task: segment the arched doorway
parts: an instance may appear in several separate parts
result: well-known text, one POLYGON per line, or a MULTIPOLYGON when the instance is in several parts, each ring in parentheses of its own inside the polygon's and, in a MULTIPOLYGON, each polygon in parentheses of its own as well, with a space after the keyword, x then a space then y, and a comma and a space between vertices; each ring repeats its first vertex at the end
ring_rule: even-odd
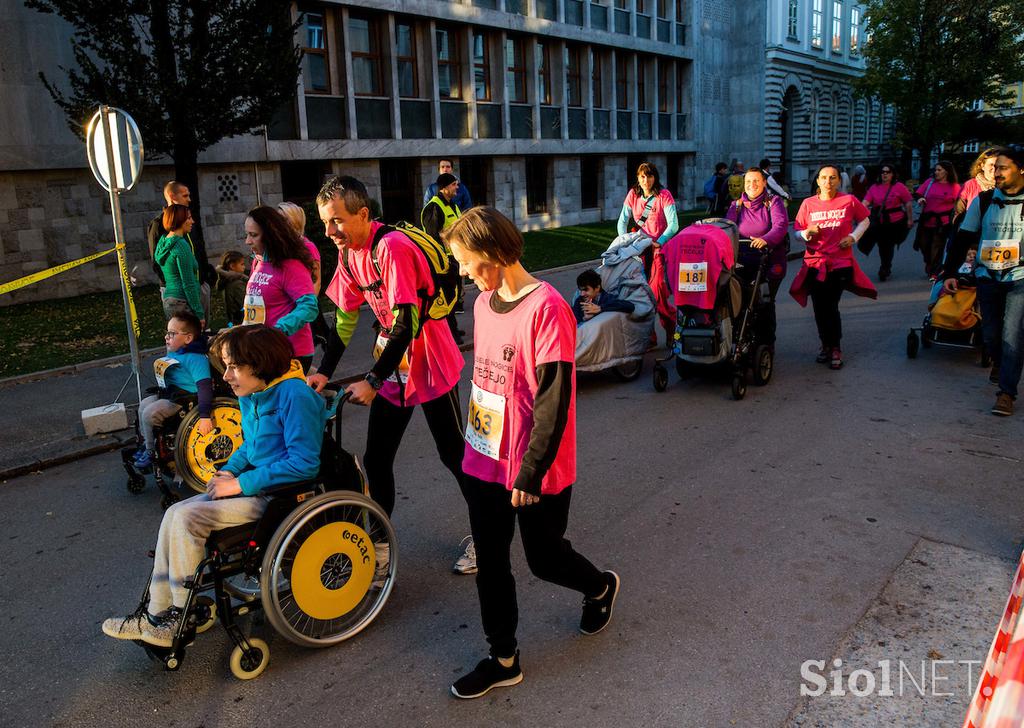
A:
POLYGON ((799 92, 795 86, 790 86, 784 94, 782 108, 780 115, 781 133, 781 143, 780 176, 784 184, 791 188, 793 187, 792 168, 794 152, 794 123, 797 118, 800 101, 799 92))

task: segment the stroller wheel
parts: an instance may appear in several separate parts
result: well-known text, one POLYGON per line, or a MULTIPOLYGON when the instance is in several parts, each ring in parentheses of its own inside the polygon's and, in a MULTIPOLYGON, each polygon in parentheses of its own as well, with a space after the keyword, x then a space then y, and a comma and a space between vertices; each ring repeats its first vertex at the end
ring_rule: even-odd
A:
POLYGON ((913 359, 917 357, 919 346, 919 340, 915 331, 911 330, 907 337, 907 345, 906 352, 908 358, 913 359))
POLYGON ((770 380, 773 373, 773 352, 770 346, 761 344, 755 351, 752 376, 754 384, 758 386, 765 386, 770 380))
POLYGON ((742 400, 745 396, 747 389, 746 377, 741 372, 734 375, 732 382, 732 395, 735 400, 742 400))
POLYGON ((661 392, 666 391, 668 384, 668 372, 666 368, 660 365, 656 365, 653 374, 653 384, 656 391, 661 392))
POLYGON ((621 381, 628 382, 636 379, 641 375, 643 364, 643 360, 639 358, 633 361, 613 367, 611 372, 621 381))
POLYGON ((935 335, 935 329, 927 325, 922 328, 920 339, 922 348, 931 348, 935 335))
POLYGON ((170 493, 162 497, 160 503, 161 509, 165 511, 172 505, 181 499, 174 493, 170 493))

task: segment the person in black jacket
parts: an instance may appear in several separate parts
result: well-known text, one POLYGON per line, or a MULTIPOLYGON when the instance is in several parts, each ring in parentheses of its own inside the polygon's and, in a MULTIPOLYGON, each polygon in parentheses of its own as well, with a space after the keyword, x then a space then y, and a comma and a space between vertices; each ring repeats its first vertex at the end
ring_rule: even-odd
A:
MULTIPOLYGON (((209 313, 211 300, 211 287, 216 281, 216 274, 208 259, 198 218, 191 233, 185 237, 191 246, 197 262, 199 271, 200 295, 203 310, 209 313)), ((147 224, 146 237, 153 270, 160 284, 161 296, 163 295, 164 281, 162 272, 155 260, 155 250, 160 238, 167 233, 162 224, 163 210, 147 224)), ((166 205, 177 204, 190 206, 191 201, 189 187, 172 179, 164 185, 163 194, 166 205)))

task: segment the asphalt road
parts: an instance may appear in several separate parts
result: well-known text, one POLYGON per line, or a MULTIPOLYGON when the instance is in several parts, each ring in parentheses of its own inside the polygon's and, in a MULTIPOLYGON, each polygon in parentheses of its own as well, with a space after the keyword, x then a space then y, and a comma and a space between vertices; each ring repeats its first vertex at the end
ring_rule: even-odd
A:
MULTIPOLYGON (((786 297, 779 302, 779 343, 775 379, 732 402, 727 379, 678 382, 673 371, 667 393, 652 390, 649 356, 643 377, 625 385, 602 375, 580 376, 578 402, 579 468, 569 532, 575 546, 599 566, 619 571, 623 586, 612 625, 596 637, 578 635, 579 597, 531 577, 516 546, 524 683, 475 701, 455 701, 447 686, 485 654, 473 580, 450 573, 458 542, 469 531, 463 502, 437 459, 422 417, 416 416, 397 463, 400 496, 395 516, 402 560, 397 586, 383 614, 366 632, 335 648, 316 652, 292 646, 265 625, 255 629, 271 643, 269 672, 246 684, 228 672, 229 643, 220 629, 200 637, 179 673, 166 673, 134 646, 105 638, 98 627, 104 618, 132 610, 143 584, 160 515, 154 488, 134 498, 126 493, 117 454, 105 455, 11 481, 2 487, 0 583, 0 724, 14 726, 252 726, 331 725, 344 726, 772 726, 785 724, 799 701, 800 664, 807 659, 828 659, 922 537, 1007 559, 1018 556, 1022 532, 1021 439, 1024 413, 1006 420, 988 414, 995 392, 970 352, 928 349, 912 362, 905 357, 906 327, 920 322, 928 292, 916 255, 905 246, 878 302, 843 297, 846 367, 835 373, 813 362, 817 347, 811 314, 786 297)), ((366 411, 346 410, 346 445, 362 453, 366 411)))

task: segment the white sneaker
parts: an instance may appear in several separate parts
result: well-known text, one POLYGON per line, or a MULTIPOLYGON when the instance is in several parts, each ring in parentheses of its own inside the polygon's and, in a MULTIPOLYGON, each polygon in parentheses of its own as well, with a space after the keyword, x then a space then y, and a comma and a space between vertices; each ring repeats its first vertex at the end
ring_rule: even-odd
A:
POLYGON ((460 548, 465 545, 464 553, 459 557, 453 566, 453 572, 458 574, 469 575, 477 573, 478 570, 475 549, 475 544, 471 535, 464 538, 460 544, 460 548))

